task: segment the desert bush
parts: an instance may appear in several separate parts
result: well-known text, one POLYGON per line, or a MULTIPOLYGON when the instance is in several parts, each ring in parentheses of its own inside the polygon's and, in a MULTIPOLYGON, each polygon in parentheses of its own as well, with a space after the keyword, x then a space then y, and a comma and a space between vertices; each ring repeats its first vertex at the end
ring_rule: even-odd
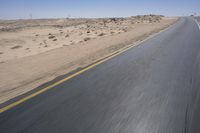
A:
POLYGON ((112 34, 116 33, 112 31, 113 32, 109 32, 112 34))
POLYGON ((19 45, 16 46, 10 48, 13 49, 17 49, 23 47, 19 45))
POLYGON ((104 36, 105 34, 106 33, 101 33, 97 36, 104 36))
POLYGON ((87 41, 91 39, 90 37, 86 37, 85 39, 84 37, 84 41, 87 41))
POLYGON ((52 39, 56 37, 52 35, 51 35, 47 38, 52 39))
POLYGON ((61 25, 53 25, 53 27, 58 28, 63 28, 63 26, 61 25))
POLYGON ((110 18, 109 17, 110 21, 115 21, 113 22, 117 21, 117 18, 110 18))
POLYGON ((123 29, 123 32, 127 32, 127 29, 123 29))

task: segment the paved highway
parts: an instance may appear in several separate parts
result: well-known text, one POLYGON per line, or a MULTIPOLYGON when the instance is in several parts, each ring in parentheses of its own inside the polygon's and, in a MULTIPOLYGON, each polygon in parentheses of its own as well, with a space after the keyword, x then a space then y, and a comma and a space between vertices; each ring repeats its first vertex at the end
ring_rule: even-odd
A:
POLYGON ((191 17, 181 18, 177 23, 167 30, 135 47, 85 72, 35 97, 11 109, 0 114, 0 133, 200 133, 200 42, 200 31, 196 22, 191 17))

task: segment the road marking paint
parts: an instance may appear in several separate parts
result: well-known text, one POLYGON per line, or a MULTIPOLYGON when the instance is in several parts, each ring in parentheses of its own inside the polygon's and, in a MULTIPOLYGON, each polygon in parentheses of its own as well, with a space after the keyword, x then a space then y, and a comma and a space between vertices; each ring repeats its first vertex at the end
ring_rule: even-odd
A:
POLYGON ((200 29, 200 24, 198 23, 199 31, 200 29))
POLYGON ((199 28, 200 31, 200 24, 195 18, 195 21, 197 24, 199 28))
POLYGON ((93 68, 98 65, 111 59, 112 58, 113 58, 118 55, 125 52, 126 51, 150 39, 167 30, 173 26, 173 25, 177 23, 175 21, 175 23, 167 28, 165 28, 165 29, 153 34, 154 35, 151 35, 145 39, 140 42, 132 44, 112 53, 101 59, 95 63, 75 73, 69 76, 54 83, 37 91, 34 93, 27 96, 12 103, 6 106, 1 108, 0 111, 0 113, 2 113, 20 104, 21 104, 26 101, 44 92, 62 83, 87 71, 92 68, 93 68))

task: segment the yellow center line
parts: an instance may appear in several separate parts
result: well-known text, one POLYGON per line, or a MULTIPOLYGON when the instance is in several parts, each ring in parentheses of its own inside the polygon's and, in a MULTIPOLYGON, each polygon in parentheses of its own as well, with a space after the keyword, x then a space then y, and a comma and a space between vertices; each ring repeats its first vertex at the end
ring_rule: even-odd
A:
POLYGON ((110 54, 102 59, 101 59, 95 63, 75 73, 67 77, 52 84, 39 90, 34 93, 29 95, 14 102, 6 106, 1 108, 0 111, 0 113, 2 113, 22 103, 42 93, 62 83, 74 77, 79 75, 96 66, 122 53, 134 47, 151 38, 152 38, 160 33, 170 28, 171 26, 165 29, 165 30, 161 30, 160 32, 154 34, 149 37, 148 37, 142 41, 137 44, 133 44, 126 47, 120 50, 114 52, 110 54))
POLYGON ((52 84, 44 88, 43 88, 40 90, 21 99, 6 106, 0 109, 0 113, 2 113, 22 103, 42 93, 62 83, 76 76, 81 74, 86 71, 104 62, 122 53, 131 48, 135 46, 136 45, 132 45, 130 46, 125 48, 119 51, 113 53, 106 57, 105 58, 105 59, 98 61, 98 62, 91 65, 71 75, 67 77, 52 84))

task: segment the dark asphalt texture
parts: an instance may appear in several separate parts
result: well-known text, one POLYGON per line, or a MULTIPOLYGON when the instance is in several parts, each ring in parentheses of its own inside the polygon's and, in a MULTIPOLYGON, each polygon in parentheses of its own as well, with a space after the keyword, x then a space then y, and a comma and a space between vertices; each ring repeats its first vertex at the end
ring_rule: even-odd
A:
POLYGON ((82 74, 59 85, 17 106, 5 112, 0 114, 0 133, 200 133, 200 31, 195 21, 190 17, 186 17, 180 19, 177 23, 167 30, 135 47, 97 66, 82 74))

